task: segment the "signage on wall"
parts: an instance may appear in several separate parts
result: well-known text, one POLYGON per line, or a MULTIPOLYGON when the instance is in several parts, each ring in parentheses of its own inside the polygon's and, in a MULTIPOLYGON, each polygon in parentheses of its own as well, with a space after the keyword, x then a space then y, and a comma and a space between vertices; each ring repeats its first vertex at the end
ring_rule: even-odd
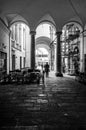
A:
POLYGON ((4 43, 0 43, 0 50, 3 51, 4 51, 5 48, 6 50, 6 45, 5 47, 4 43))
POLYGON ((0 59, 0 67, 1 69, 4 65, 4 59, 0 59))
POLYGON ((42 54, 44 55, 38 54, 40 55, 36 55, 36 57, 48 57, 48 55, 46 54, 42 54))

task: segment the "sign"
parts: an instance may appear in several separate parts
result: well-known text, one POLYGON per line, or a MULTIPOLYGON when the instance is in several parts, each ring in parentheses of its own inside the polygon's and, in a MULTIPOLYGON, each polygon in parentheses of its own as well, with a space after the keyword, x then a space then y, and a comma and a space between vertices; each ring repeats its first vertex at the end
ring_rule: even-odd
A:
POLYGON ((2 51, 7 47, 3 44, 5 43, 0 43, 0 50, 2 51))
POLYGON ((46 55, 36 55, 36 57, 48 57, 48 55, 44 54, 46 55))
POLYGON ((4 59, 0 59, 0 68, 3 68, 4 64, 4 59))

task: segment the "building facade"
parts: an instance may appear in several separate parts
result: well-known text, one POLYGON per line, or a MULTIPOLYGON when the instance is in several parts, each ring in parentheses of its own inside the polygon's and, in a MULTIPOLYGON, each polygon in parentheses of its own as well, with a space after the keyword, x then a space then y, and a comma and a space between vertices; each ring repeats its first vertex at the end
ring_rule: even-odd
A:
MULTIPOLYGON (((47 57, 47 61, 49 62, 51 70, 53 70, 61 74, 61 73, 74 74, 78 72, 86 72, 86 43, 85 45, 86 39, 86 33, 85 29, 86 27, 84 27, 84 32, 82 26, 78 23, 74 22, 70 22, 66 24, 63 26, 61 31, 56 33, 53 39, 53 35, 52 28, 50 28, 50 39, 49 37, 45 37, 41 36, 36 38, 35 39, 36 31, 31 31, 31 30, 27 24, 20 22, 15 22, 8 27, 1 19, 0 21, 0 71, 4 71, 7 73, 16 69, 21 69, 27 67, 31 68, 35 68, 37 55, 36 56, 36 51, 39 47, 43 47, 48 50, 49 54, 47 57)), ((54 30, 54 34, 55 32, 57 30, 54 30)))
POLYGON ((30 62, 29 64, 30 60, 28 61, 27 59, 31 58, 30 57, 29 52, 30 54, 29 49, 30 48, 29 45, 30 47, 29 42, 29 38, 30 40, 29 35, 29 29, 25 24, 21 23, 17 23, 13 24, 10 28, 11 32, 10 41, 10 70, 21 69, 26 67, 30 67, 30 62), (27 54, 28 52, 28 56, 27 54))
POLYGON ((0 71, 9 72, 9 35, 10 31, 9 30, 4 24, 1 20, 0 22, 0 71))

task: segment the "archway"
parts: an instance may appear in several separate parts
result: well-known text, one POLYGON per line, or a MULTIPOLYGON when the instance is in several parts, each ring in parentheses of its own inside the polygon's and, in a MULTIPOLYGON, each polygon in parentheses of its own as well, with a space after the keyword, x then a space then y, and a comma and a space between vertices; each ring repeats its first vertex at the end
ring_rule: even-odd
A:
POLYGON ((81 25, 75 22, 71 22, 67 24, 63 27, 62 33, 63 31, 62 38, 62 61, 63 67, 62 65, 63 72, 71 75, 74 75, 79 72, 83 72, 84 66, 84 62, 83 64, 81 60, 85 57, 84 56, 83 44, 84 44, 82 40, 83 39, 82 34, 82 27, 80 26, 81 25))
POLYGON ((47 63, 46 62, 50 63, 50 53, 45 46, 39 47, 41 46, 37 46, 36 53, 36 66, 43 66, 47 63))
MULTIPOLYGON (((40 26, 39 24, 36 30, 36 49, 41 48, 47 49, 48 54, 47 58, 44 59, 47 59, 46 62, 47 60, 50 66, 50 69, 53 70, 55 70, 55 63, 56 65, 55 60, 55 44, 54 46, 56 36, 55 35, 56 30, 55 29, 54 25, 48 22, 42 22, 41 24, 40 22, 40 26)), ((43 63, 44 65, 44 62, 43 63)))

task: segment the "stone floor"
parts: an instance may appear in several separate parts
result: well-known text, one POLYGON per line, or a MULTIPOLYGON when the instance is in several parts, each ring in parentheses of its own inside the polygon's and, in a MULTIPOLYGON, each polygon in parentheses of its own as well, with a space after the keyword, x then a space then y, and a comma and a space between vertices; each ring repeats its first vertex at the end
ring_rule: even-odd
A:
POLYGON ((50 72, 50 74, 48 78, 45 77, 45 84, 40 83, 40 85, 34 84, 29 85, 27 84, 19 85, 13 84, 15 85, 0 85, 0 123, 1 129, 8 130, 81 130, 79 129, 84 130, 86 129, 86 86, 76 81, 75 80, 73 76, 69 76, 65 75, 62 77, 55 77, 55 76, 54 72, 50 72))

